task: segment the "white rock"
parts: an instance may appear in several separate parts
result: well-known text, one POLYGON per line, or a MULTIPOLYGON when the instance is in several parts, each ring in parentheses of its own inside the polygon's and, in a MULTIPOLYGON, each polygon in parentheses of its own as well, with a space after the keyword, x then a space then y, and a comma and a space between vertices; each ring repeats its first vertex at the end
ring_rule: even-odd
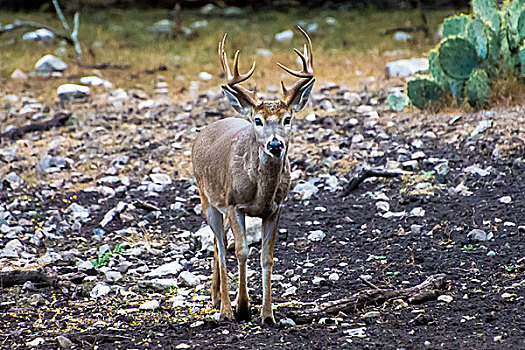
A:
POLYGON ((207 72, 203 72, 205 71, 199 73, 199 79, 204 81, 208 81, 212 79, 213 79, 213 75, 207 72))
POLYGON ((18 146, 16 145, 12 145, 14 146, 7 147, 0 150, 0 159, 6 162, 12 162, 15 158, 16 154, 18 150, 18 146))
POLYGON ((366 336, 366 327, 360 327, 358 328, 348 329, 342 332, 344 333, 350 337, 357 337, 362 338, 366 336))
POLYGON ((28 78, 27 74, 25 74, 22 70, 18 69, 17 69, 10 75, 11 79, 16 80, 25 80, 28 78))
POLYGON ((57 94, 59 97, 62 96, 83 97, 87 96, 90 94, 91 90, 89 87, 81 85, 73 84, 65 84, 60 86, 59 86, 57 90, 57 94))
POLYGON ((111 292, 111 287, 108 285, 104 283, 99 283, 91 290, 90 294, 91 298, 97 298, 106 295, 111 292))
POLYGON ((192 273, 188 271, 182 271, 179 276, 179 280, 180 280, 182 286, 190 287, 194 287, 200 283, 200 279, 192 273))
POLYGON ((82 77, 80 80, 81 84, 89 85, 94 86, 103 86, 107 89, 111 89, 114 85, 110 82, 97 76, 85 76, 87 77, 82 77))
POLYGON ((415 207, 417 208, 412 209, 409 214, 410 217, 424 217, 425 215, 425 211, 424 209, 420 207, 415 207))
POLYGON ((328 280, 334 281, 338 281, 340 278, 339 274, 338 274, 334 272, 335 273, 330 274, 328 278, 330 279, 328 280))
POLYGON ((122 279, 122 274, 118 271, 110 270, 105 273, 105 281, 109 283, 115 283, 122 279))
POLYGON ((471 136, 475 136, 484 132, 491 127, 492 127, 492 120, 488 119, 489 120, 481 120, 478 124, 474 131, 472 132, 471 136))
POLYGON ((407 33, 398 31, 399 32, 394 33, 394 40, 397 41, 406 41, 412 39, 413 37, 412 35, 407 33))
POLYGON ((510 196, 504 196, 498 199, 499 202, 504 204, 508 204, 512 202, 512 197, 510 196))
POLYGON ((139 286, 144 287, 151 287, 157 290, 163 291, 164 290, 173 287, 177 287, 178 285, 178 280, 174 278, 155 278, 155 279, 139 281, 139 286))
POLYGON ((294 34, 295 33, 291 30, 285 30, 285 31, 278 33, 275 36, 275 40, 278 42, 288 42, 293 38, 294 34))
POLYGON ((32 347, 33 348, 38 347, 45 343, 45 342, 44 338, 40 337, 38 337, 33 340, 26 343, 26 346, 32 347))
POLYGON ((361 318, 376 318, 381 316, 379 315, 381 315, 379 311, 369 311, 362 315, 361 314, 361 318))
POLYGON ((157 300, 149 300, 151 301, 147 301, 140 305, 139 308, 141 310, 154 310, 160 307, 160 302, 157 300))
POLYGON ((22 36, 23 40, 36 41, 42 41, 46 43, 51 43, 55 38, 55 37, 54 33, 47 29, 43 28, 42 28, 35 31, 26 33, 22 36))
POLYGON ((388 212, 390 209, 390 204, 388 202, 384 201, 379 201, 377 202, 376 203, 376 207, 379 212, 388 212))
POLYGON ((296 185, 292 190, 293 193, 295 193, 299 194, 302 200, 310 199, 312 195, 316 194, 319 190, 316 185, 312 184, 313 183, 303 181, 299 181, 296 185))
MULTIPOLYGON (((174 348, 177 349, 187 349, 191 348, 191 346, 185 343, 182 343, 178 345, 174 348)), ((214 4, 210 4, 208 5, 212 5, 214 4)))
POLYGON ((183 269, 182 265, 175 261, 168 263, 160 266, 150 272, 146 274, 146 276, 151 277, 158 277, 170 275, 176 275, 180 273, 183 269))
POLYGON ((67 64, 58 58, 52 55, 48 54, 37 61, 34 67, 35 71, 49 73, 55 71, 63 71, 67 68, 67 64))
POLYGON ((321 241, 325 238, 326 234, 321 230, 317 230, 313 231, 310 231, 310 234, 308 235, 308 239, 312 241, 321 241))
POLYGON ((74 344, 73 343, 71 340, 63 336, 58 336, 56 339, 61 349, 68 349, 72 348, 74 344))
POLYGON ((190 27, 194 29, 196 29, 203 28, 208 26, 208 21, 206 20, 199 20, 201 21, 196 21, 191 24, 190 27))
POLYGON ((423 71, 427 71, 429 68, 428 59, 424 58, 410 58, 412 59, 407 59, 390 62, 386 63, 387 69, 387 73, 389 77, 403 77, 410 76, 418 72, 423 71))
POLYGON ((260 56, 266 57, 270 57, 273 56, 273 55, 272 51, 265 49, 260 48, 262 49, 257 49, 256 54, 260 56))
POLYGON ((170 179, 169 175, 161 173, 154 173, 149 175, 152 181, 157 184, 165 186, 166 185, 170 185, 172 182, 171 177, 170 179))
POLYGON ((449 303, 453 301, 453 297, 448 295, 441 295, 439 296, 438 296, 437 300, 440 301, 447 303, 449 303))

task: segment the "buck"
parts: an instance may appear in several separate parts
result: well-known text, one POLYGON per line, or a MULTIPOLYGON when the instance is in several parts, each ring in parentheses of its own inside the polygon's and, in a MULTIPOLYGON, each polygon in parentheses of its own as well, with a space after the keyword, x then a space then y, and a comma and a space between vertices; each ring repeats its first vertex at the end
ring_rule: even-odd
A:
POLYGON ((248 73, 240 74, 238 66, 239 51, 234 55, 233 70, 231 72, 224 47, 227 35, 219 44, 219 54, 222 66, 227 78, 227 84, 221 86, 232 108, 243 118, 227 118, 211 123, 198 134, 192 150, 192 160, 194 175, 197 180, 203 213, 214 234, 214 258, 211 291, 212 304, 216 308, 220 302, 220 319, 233 319, 232 306, 229 295, 226 260, 226 233, 229 227, 233 231, 239 274, 239 284, 236 302, 236 320, 247 320, 251 319, 247 284, 246 267, 248 252, 246 237, 245 215, 262 218, 262 238, 261 257, 263 302, 261 312, 261 323, 274 324, 271 293, 271 277, 273 265, 273 254, 283 202, 289 191, 290 179, 290 165, 287 157, 291 135, 291 126, 294 114, 302 110, 307 102, 314 84, 312 46, 310 38, 304 30, 299 27, 307 42, 304 46, 304 52, 294 49, 302 63, 302 70, 293 70, 278 63, 279 67, 299 79, 288 89, 281 80, 283 95, 281 100, 259 101, 255 93, 238 84, 250 79, 255 70, 255 61, 248 73))

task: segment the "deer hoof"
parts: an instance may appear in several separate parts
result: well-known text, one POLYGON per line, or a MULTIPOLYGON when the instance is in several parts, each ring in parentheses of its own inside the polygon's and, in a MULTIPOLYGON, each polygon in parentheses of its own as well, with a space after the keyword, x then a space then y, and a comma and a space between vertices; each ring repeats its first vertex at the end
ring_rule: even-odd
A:
POLYGON ((262 316, 262 320, 261 321, 262 325, 270 326, 271 327, 275 326, 276 323, 274 318, 273 315, 268 315, 270 316, 262 316))
POLYGON ((235 310, 236 318, 237 321, 249 321, 251 320, 251 316, 250 309, 248 304, 242 306, 238 305, 237 306, 235 310))

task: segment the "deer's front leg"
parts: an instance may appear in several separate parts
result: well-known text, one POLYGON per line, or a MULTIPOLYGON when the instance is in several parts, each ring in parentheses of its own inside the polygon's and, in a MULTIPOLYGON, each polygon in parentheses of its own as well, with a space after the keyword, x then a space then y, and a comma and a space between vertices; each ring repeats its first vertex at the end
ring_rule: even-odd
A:
MULTIPOLYGON (((220 315, 221 319, 232 319, 233 315, 229 293, 226 259, 225 232, 223 224, 223 217, 219 210, 211 206, 206 211, 207 220, 215 235, 216 254, 213 256, 218 260, 220 295, 221 300, 220 315)), ((217 264, 214 260, 215 266, 217 264)), ((212 286, 212 293, 213 291, 213 284, 212 286)))
POLYGON ((262 274, 263 296, 263 302, 261 314, 261 323, 275 324, 275 320, 273 315, 271 293, 271 277, 273 266, 273 253, 281 210, 280 207, 275 213, 262 221, 262 241, 261 260, 262 274))
POLYGON ((228 208, 228 215, 230 224, 235 240, 235 251, 238 262, 239 278, 239 285, 236 303, 236 318, 239 320, 250 320, 251 317, 249 307, 249 299, 247 289, 247 283, 246 266, 248 255, 248 250, 245 225, 245 214, 233 205, 228 208))

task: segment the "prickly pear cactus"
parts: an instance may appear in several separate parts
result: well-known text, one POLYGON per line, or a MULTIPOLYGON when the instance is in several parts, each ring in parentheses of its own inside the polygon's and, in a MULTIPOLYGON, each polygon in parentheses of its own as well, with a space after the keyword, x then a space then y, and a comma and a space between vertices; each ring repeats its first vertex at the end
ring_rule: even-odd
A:
POLYGON ((440 65, 445 73, 452 78, 460 80, 466 80, 474 69, 478 66, 479 62, 477 53, 475 48, 468 40, 457 37, 448 37, 440 45, 438 52, 440 65))
POLYGON ((521 77, 525 84, 525 0, 503 0, 503 4, 499 5, 499 0, 471 0, 471 15, 457 15, 446 18, 443 24, 443 39, 437 47, 429 52, 429 70, 430 76, 417 78, 407 86, 408 95, 412 101, 413 105, 419 108, 426 106, 437 95, 442 95, 446 92, 455 97, 460 103, 466 99, 469 104, 477 108, 483 106, 489 101, 492 82, 500 77, 510 74, 521 77), (441 90, 435 89, 436 84, 441 90))
POLYGON ((443 37, 456 36, 462 36, 460 37, 466 36, 467 28, 472 21, 471 17, 467 15, 462 14, 460 15, 454 15, 446 18, 443 23, 443 37))
POLYGON ((467 81, 465 85, 465 94, 467 98, 468 103, 472 106, 476 108, 482 107, 488 103, 490 99, 491 92, 489 79, 487 74, 484 70, 480 69, 475 69, 467 81))
POLYGON ((472 0, 472 11, 475 16, 479 18, 484 22, 488 24, 495 32, 498 32, 500 28, 500 18, 496 4, 496 0, 472 0))
POLYGON ((420 109, 426 108, 430 106, 435 102, 440 100, 443 95, 443 90, 434 80, 430 75, 420 75, 411 80, 407 84, 407 93, 414 106, 420 109))

